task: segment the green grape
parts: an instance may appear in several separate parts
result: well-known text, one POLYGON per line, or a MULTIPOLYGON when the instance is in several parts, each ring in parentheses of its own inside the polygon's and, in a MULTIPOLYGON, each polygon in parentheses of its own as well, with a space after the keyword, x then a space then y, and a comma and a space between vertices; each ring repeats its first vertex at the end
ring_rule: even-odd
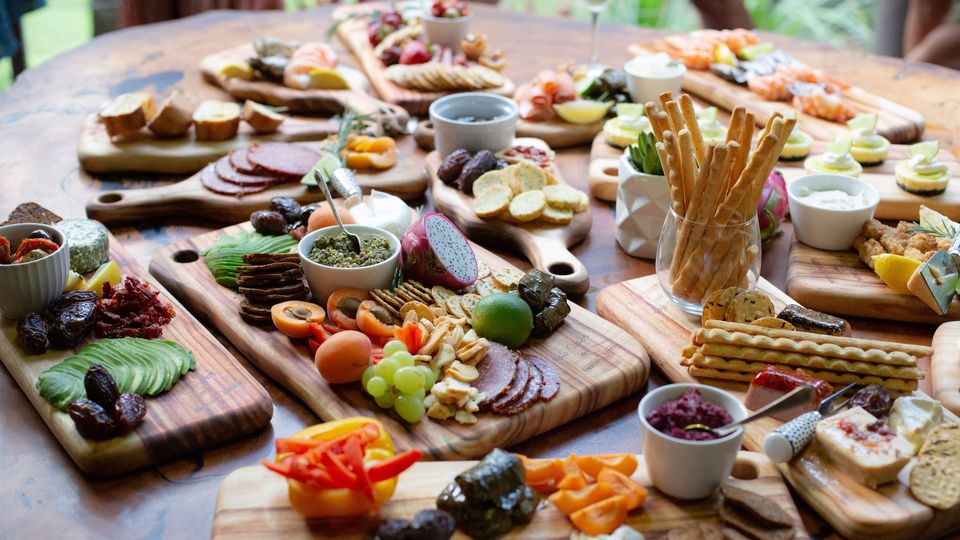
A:
POLYGON ((376 398, 385 394, 388 388, 387 381, 382 377, 374 376, 366 383, 365 388, 370 395, 376 398))
POLYGON ((435 384, 436 380, 436 375, 430 367, 426 365, 420 365, 415 368, 424 374, 424 389, 429 390, 435 384))
POLYGON ((394 385, 400 392, 409 394, 423 388, 424 382, 423 374, 416 368, 411 366, 398 368, 394 375, 394 385))
POLYGON ((394 408, 401 418, 408 422, 418 422, 423 416, 425 412, 422 399, 416 395, 402 394, 395 399, 394 408))
POLYGON ((392 358, 398 362, 400 366, 408 367, 409 366, 413 366, 415 363, 413 356, 408 352, 403 351, 392 354, 392 358))
POLYGON ((369 365, 365 370, 362 375, 361 383, 362 381, 362 387, 366 387, 368 382, 372 377, 376 376, 376 365, 369 365))
POLYGON ((426 391, 422 387, 412 394, 422 400, 425 399, 426 393, 426 391))
POLYGON ((395 372, 396 372, 400 365, 393 357, 386 357, 376 364, 377 369, 376 374, 385 379, 388 385, 392 385, 395 372))
POLYGON ((393 407, 395 403, 396 395, 392 389, 388 390, 380 396, 374 398, 376 402, 381 408, 388 409, 393 407))
POLYGON ((399 340, 390 340, 383 348, 383 353, 384 357, 388 357, 392 356, 398 352, 407 352, 407 349, 403 342, 399 340))

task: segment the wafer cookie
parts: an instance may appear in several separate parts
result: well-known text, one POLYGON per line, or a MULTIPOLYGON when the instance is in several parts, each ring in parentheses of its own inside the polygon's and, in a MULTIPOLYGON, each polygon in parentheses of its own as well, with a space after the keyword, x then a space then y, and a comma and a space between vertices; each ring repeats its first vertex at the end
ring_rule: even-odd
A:
POLYGON ((706 356, 712 356, 775 364, 803 367, 808 369, 825 370, 871 375, 883 377, 915 380, 924 378, 924 372, 918 367, 892 365, 831 358, 820 356, 745 347, 707 343, 697 351, 706 356))
POLYGON ((933 351, 931 347, 846 337, 820 334, 806 332, 767 328, 745 324, 728 322, 720 320, 708 320, 703 327, 710 329, 720 329, 739 332, 754 335, 762 335, 775 338, 783 337, 798 340, 805 340, 823 344, 834 344, 843 347, 858 347, 864 349, 873 349, 890 352, 899 351, 918 357, 929 357, 933 355, 933 351))

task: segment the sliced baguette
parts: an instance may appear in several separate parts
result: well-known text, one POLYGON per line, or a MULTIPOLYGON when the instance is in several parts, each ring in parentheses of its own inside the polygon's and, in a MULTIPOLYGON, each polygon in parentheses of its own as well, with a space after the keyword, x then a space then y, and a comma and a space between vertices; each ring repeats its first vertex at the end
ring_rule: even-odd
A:
POLYGON ((542 190, 547 184, 546 176, 541 168, 533 163, 528 161, 521 161, 517 166, 517 173, 516 173, 519 192, 542 190))
POLYGON ((478 217, 485 218, 492 218, 508 208, 513 197, 513 193, 510 188, 502 184, 498 184, 489 187, 480 193, 476 195, 473 202, 474 210, 478 217))
POLYGON ((192 109, 179 91, 175 91, 165 99, 147 124, 148 129, 157 136, 163 138, 173 138, 183 136, 189 128, 192 122, 192 109))
POLYGON ((574 212, 570 209, 565 209, 557 208, 548 204, 545 208, 540 218, 543 222, 548 223, 562 225, 568 224, 572 221, 574 212))
POLYGON ((99 117, 102 121, 108 133, 112 137, 130 135, 145 127, 148 119, 154 115, 155 105, 150 94, 142 92, 121 94, 99 112, 99 117))
POLYGON ((197 141, 218 141, 230 139, 236 136, 239 127, 240 117, 240 107, 235 103, 210 100, 201 103, 199 107, 194 111, 193 118, 197 141))
POLYGON ((580 192, 572 187, 564 185, 551 185, 543 188, 543 191, 549 204, 557 208, 566 209, 576 209, 581 203, 580 192))
POLYGON ((257 133, 270 133, 275 132, 284 121, 285 117, 261 104, 255 102, 251 100, 245 100, 241 114, 242 120, 249 124, 257 133))
POLYGON ((509 214, 516 220, 523 223, 534 221, 542 215, 547 205, 546 198, 543 191, 538 190, 524 192, 517 195, 512 199, 509 205, 509 214))

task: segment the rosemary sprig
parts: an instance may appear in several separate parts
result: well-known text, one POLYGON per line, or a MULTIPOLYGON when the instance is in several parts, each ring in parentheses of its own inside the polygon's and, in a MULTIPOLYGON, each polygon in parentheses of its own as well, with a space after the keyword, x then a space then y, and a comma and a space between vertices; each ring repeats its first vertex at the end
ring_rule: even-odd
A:
POLYGON ((941 219, 940 224, 928 227, 917 225, 908 229, 906 231, 910 233, 927 234, 936 237, 948 238, 953 239, 957 234, 957 229, 947 218, 941 219))

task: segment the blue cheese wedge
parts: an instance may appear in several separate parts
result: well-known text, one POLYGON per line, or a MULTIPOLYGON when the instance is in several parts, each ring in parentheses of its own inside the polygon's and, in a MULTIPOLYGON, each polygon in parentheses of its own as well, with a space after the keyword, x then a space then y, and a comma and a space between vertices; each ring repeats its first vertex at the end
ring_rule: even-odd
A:
POLYGON ((70 254, 70 268, 77 273, 83 273, 93 271, 108 260, 109 250, 108 229, 98 221, 87 219, 65 219, 53 225, 62 232, 67 240, 70 254))
POLYGON ((941 406, 937 401, 928 398, 908 396, 903 396, 896 399, 891 409, 888 421, 889 426, 899 435, 909 441, 913 447, 914 453, 918 453, 929 431, 942 423, 943 413, 941 406))
POLYGON ((816 428, 816 438, 825 455, 837 465, 839 469, 858 482, 873 489, 878 486, 895 480, 900 470, 908 463, 914 452, 911 443, 861 407, 855 407, 820 422, 816 428))

